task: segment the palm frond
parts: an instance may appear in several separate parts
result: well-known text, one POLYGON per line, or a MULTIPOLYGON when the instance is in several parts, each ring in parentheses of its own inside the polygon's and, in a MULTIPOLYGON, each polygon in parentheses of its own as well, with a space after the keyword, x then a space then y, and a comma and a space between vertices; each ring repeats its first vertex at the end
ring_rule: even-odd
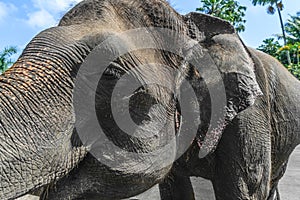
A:
POLYGON ((284 6, 281 0, 280 2, 279 2, 276 4, 278 9, 281 11, 283 10, 284 6))
POLYGON ((252 0, 252 4, 255 6, 258 5, 265 6, 267 4, 273 5, 277 3, 279 1, 277 0, 252 0))
POLYGON ((274 7, 270 5, 269 7, 268 5, 267 12, 267 13, 273 15, 276 11, 276 9, 274 7))
POLYGON ((0 54, 0 58, 4 58, 9 57, 14 54, 17 53, 17 48, 15 47, 6 47, 0 54))
POLYGON ((0 73, 2 73, 13 64, 13 61, 10 59, 9 59, 11 55, 15 54, 16 52, 17 54, 17 48, 15 47, 7 47, 1 52, 0 53, 0 73))

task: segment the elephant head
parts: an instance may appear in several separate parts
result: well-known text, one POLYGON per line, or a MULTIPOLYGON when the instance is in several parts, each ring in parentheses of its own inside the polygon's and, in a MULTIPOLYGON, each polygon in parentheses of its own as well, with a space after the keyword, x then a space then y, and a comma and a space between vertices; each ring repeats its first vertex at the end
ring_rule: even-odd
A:
MULTIPOLYGON (((202 85, 203 80, 199 79, 195 73, 189 77, 192 81, 193 87, 197 90, 196 94, 201 95, 198 99, 201 106, 200 111, 202 123, 199 127, 197 138, 196 140, 200 148, 199 156, 200 158, 205 157, 208 153, 212 153, 216 148, 219 140, 225 127, 237 114, 253 104, 257 97, 263 94, 262 93, 256 80, 255 69, 255 65, 249 52, 235 31, 232 25, 228 22, 208 15, 197 13, 190 13, 187 15, 183 16, 190 30, 197 30, 204 35, 204 39, 200 43, 206 50, 209 58, 206 60, 210 60, 209 65, 215 65, 221 74, 226 96, 226 104, 224 112, 224 118, 219 121, 215 124, 211 121, 212 117, 212 107, 215 106, 208 103, 209 102, 213 103, 212 98, 217 98, 218 95, 212 96, 213 91, 219 92, 218 87, 221 87, 219 85, 211 87, 210 91, 205 90, 202 85)), ((205 84, 212 84, 217 81, 208 79, 205 84)), ((220 102, 214 101, 216 105, 220 102)), ((212 66, 205 66, 210 69, 212 66)), ((217 77, 212 76, 213 80, 217 77)))
MULTIPOLYGON (((253 64, 244 47, 232 29, 226 29, 226 33, 209 26, 207 22, 198 22, 201 18, 212 19, 207 16, 180 16, 163 0, 132 1, 128 0, 85 0, 78 4, 63 17, 58 26, 41 32, 29 43, 20 57, 13 67, 0 77, 1 96, 0 149, 1 170, 0 199, 13 198, 55 182, 65 176, 80 163, 90 163, 79 167, 76 175, 83 179, 77 182, 81 189, 66 193, 71 198, 79 198, 78 193, 97 193, 104 198, 122 198, 134 195, 147 189, 165 177, 176 158, 181 140, 190 145, 195 139, 206 154, 214 150, 224 127, 236 114, 252 104, 259 92, 253 71, 253 64), (212 94, 222 93, 224 88, 225 99, 215 111, 221 116, 211 125, 211 119, 215 113, 210 111, 214 105, 212 94), (185 80, 191 85, 196 98, 186 102, 184 106, 179 104, 188 91, 181 88, 185 80), (89 175, 97 181, 89 185, 89 175), (196 131, 189 129, 189 125, 196 126, 196 131), (99 125, 103 134, 97 136, 99 125), (189 114, 193 116, 195 120, 191 123, 189 114), (137 86, 132 92, 129 86, 137 86)), ((65 189, 74 187, 66 184, 65 189)))

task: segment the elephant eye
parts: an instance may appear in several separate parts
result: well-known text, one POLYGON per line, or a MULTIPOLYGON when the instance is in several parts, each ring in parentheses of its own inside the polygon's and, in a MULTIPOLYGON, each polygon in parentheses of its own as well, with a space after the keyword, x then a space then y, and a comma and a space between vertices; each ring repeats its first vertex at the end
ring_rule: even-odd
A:
POLYGON ((103 75, 105 78, 112 79, 120 79, 120 78, 125 72, 125 71, 121 69, 119 65, 117 63, 113 63, 107 67, 103 73, 103 75))
POLYGON ((134 94, 130 99, 129 104, 130 104, 129 108, 131 117, 135 123, 139 125, 146 121, 150 121, 149 112, 150 108, 154 105, 157 104, 157 100, 154 97, 147 93, 144 87, 140 87, 140 88, 136 90, 134 94))
POLYGON ((174 119, 175 117, 175 127, 176 135, 179 131, 179 130, 181 123, 181 108, 177 98, 176 99, 176 109, 174 119))

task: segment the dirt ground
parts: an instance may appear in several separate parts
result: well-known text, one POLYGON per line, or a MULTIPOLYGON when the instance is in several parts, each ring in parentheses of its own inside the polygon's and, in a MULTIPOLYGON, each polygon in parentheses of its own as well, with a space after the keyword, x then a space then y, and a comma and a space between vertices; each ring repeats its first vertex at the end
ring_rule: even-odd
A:
MULTIPOLYGON (((281 180, 279 185, 281 200, 300 200, 300 146, 298 146, 291 156, 288 166, 287 170, 284 176, 281 180)), ((195 191, 196 200, 215 200, 211 182, 200 178, 192 178, 193 186, 196 192, 195 191)), ((142 194, 128 199, 126 200, 160 200, 158 186, 156 186, 142 194)), ((38 200, 37 197, 27 195, 26 196, 17 200, 38 200)))

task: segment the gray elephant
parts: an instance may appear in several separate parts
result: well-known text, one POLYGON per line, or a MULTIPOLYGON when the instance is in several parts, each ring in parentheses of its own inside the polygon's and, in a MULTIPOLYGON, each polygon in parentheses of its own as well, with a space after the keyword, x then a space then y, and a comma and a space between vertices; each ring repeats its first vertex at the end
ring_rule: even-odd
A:
POLYGON ((0 199, 10 199, 29 193, 38 195, 43 199, 120 199, 136 195, 159 183, 162 199, 193 199, 193 191, 189 180, 189 176, 201 176, 212 180, 217 199, 279 199, 277 188, 278 181, 283 175, 289 155, 299 142, 299 118, 300 108, 298 103, 300 84, 274 59, 262 53, 244 46, 232 27, 227 22, 204 15, 193 13, 186 16, 179 15, 163 0, 132 1, 128 0, 85 0, 77 5, 64 16, 57 27, 46 30, 39 34, 29 43, 16 63, 0 77, 1 96, 0 151, 0 199), (137 126, 128 135, 116 123, 112 105, 116 105, 121 120, 127 118, 123 101, 128 103, 130 117, 137 126), (120 148, 111 154, 110 148, 105 148, 90 138, 90 134, 96 130, 93 124, 94 111, 106 137, 101 144, 111 143, 120 148), (112 96, 117 85, 121 82, 120 87, 130 85, 132 80, 140 83, 141 87, 137 88, 131 95, 122 97, 113 104, 112 96), (186 98, 183 84, 185 80, 190 84, 196 96, 184 107, 181 100, 186 98), (100 56, 99 64, 110 58, 114 58, 101 75, 90 58, 100 56), (147 41, 143 36, 132 37, 121 33, 146 28, 147 41), (217 94, 225 92, 225 102, 220 102, 218 109, 214 111, 217 94), (95 102, 94 106, 79 107, 80 113, 76 107, 90 98, 95 102), (116 50, 114 45, 130 50, 115 58, 116 50), (91 80, 97 80, 95 91, 90 93, 91 80), (99 157, 118 164, 113 166, 99 161, 99 157), (130 152, 135 156, 128 161, 123 151, 130 152), (86 85, 75 85, 82 75, 86 85), (92 66, 91 71, 81 71, 85 66, 92 66), (200 117, 191 123, 189 115, 200 117), (143 43, 152 43, 155 47, 149 48, 143 43), (188 127, 196 125, 196 133, 188 127), (86 96, 76 97, 76 91, 86 96), (163 124, 158 135, 155 131, 163 124), (172 30, 162 35, 162 30, 172 30), (190 144, 185 152, 185 144, 190 144), (191 38, 183 43, 185 37, 191 38), (118 41, 113 44, 106 41, 118 41), (174 144, 173 137, 178 138, 174 144), (135 137, 140 134, 146 137, 135 137), (127 75, 132 78, 123 79, 127 75), (189 112, 182 108, 190 108, 189 112), (176 49, 176 53, 169 49, 176 49))
POLYGON ((160 186, 161 194, 165 199, 195 199, 190 181, 189 176, 198 176, 203 177, 212 181, 216 199, 224 200, 237 199, 264 199, 273 200, 281 199, 278 190, 278 183, 284 174, 287 166, 288 159, 291 153, 300 142, 300 108, 299 104, 300 100, 300 82, 294 77, 274 58, 257 50, 237 45, 233 40, 238 39, 233 30, 226 28, 224 22, 218 19, 195 13, 191 13, 184 17, 194 21, 200 31, 204 32, 206 36, 205 46, 214 60, 220 67, 233 66, 245 59, 239 54, 244 51, 250 57, 254 64, 256 79, 263 94, 256 99, 254 105, 237 114, 233 120, 228 124, 223 131, 221 140, 218 144, 216 151, 202 159, 198 157, 199 146, 196 142, 190 147, 189 151, 174 163, 170 178, 165 180, 160 186), (181 187, 184 183, 185 188, 181 187), (234 55, 240 55, 236 58, 234 55))

